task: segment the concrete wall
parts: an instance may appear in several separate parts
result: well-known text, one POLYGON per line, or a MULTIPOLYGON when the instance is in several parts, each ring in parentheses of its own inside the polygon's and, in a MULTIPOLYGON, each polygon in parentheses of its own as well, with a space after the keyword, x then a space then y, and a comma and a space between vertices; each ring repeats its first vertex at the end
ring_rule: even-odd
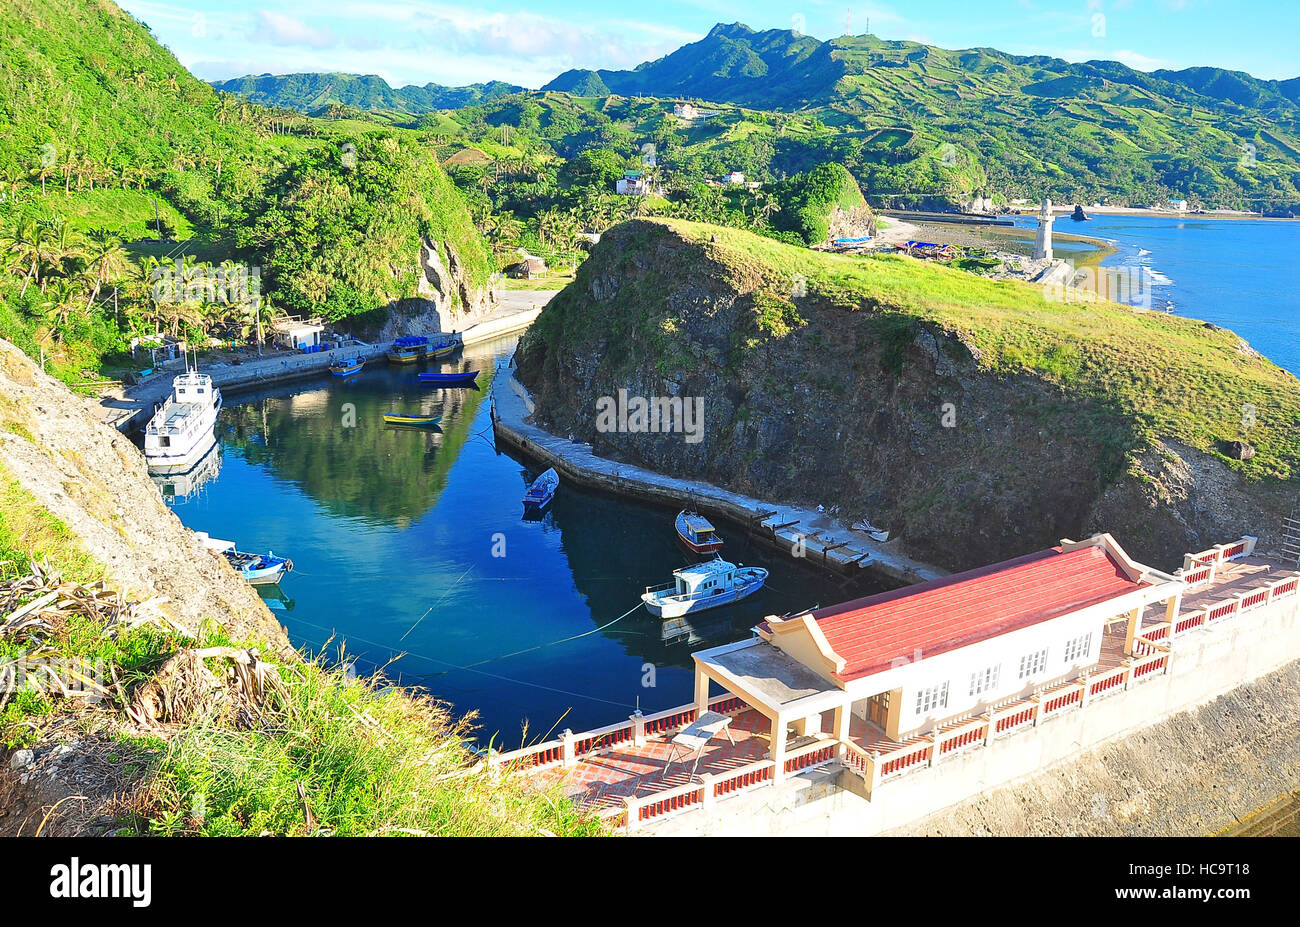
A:
MULTIPOLYGON (((1164 754, 1155 774, 1169 776, 1176 763, 1212 771, 1180 784, 1186 790, 1207 795, 1240 775, 1212 772, 1220 756, 1225 762, 1244 751, 1264 758, 1283 750, 1282 759, 1260 759, 1282 791, 1300 775, 1293 738, 1278 736, 1276 726, 1252 729, 1245 718, 1228 725, 1190 726, 1201 733, 1191 737, 1177 731, 1189 724, 1187 715, 1220 697, 1239 699, 1250 682, 1280 672, 1290 679, 1300 667, 1300 597, 1293 596, 1175 640, 1171 671, 1136 685, 1126 692, 1095 700, 1082 710, 1073 710, 995 741, 991 747, 973 749, 880 786, 872 802, 851 791, 863 783, 848 771, 839 772, 840 789, 825 788, 826 774, 811 783, 797 778, 778 787, 760 789, 719 803, 710 813, 689 812, 650 826, 638 833, 685 835, 872 835, 898 829, 967 800, 1008 786, 1011 797, 1053 789, 1052 770, 1077 758, 1085 767, 1099 748, 1165 723, 1171 727, 1167 737, 1151 731, 1164 754)), ((1099 794, 1106 803, 1125 800, 1125 785, 1112 773, 1105 778, 1116 794, 1095 790, 1069 799, 1086 810, 1099 794)), ((1204 827, 1220 827, 1260 805, 1244 789, 1238 806, 1221 809, 1217 823, 1206 819, 1204 827)), ((1155 818, 1153 833, 1206 832, 1189 822, 1181 832, 1155 818)), ((1029 821, 1021 833, 1053 833, 1052 825, 1029 821)), ((1132 832, 1106 828, 1106 819, 1099 817, 1094 833, 1132 832)), ((1131 751, 1129 765, 1141 765, 1144 750, 1131 751)), ((1287 692, 1294 687, 1282 680, 1278 691, 1287 692)))

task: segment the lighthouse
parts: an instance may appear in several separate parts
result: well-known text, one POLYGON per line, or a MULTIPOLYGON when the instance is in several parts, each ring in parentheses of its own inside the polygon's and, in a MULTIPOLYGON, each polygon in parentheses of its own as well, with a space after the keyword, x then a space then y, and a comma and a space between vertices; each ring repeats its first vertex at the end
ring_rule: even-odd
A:
POLYGON ((1053 260, 1052 233, 1052 226, 1055 218, 1052 212, 1052 206, 1050 198, 1043 198, 1038 220, 1034 251, 1032 256, 1034 260, 1045 259, 1049 261, 1053 260))

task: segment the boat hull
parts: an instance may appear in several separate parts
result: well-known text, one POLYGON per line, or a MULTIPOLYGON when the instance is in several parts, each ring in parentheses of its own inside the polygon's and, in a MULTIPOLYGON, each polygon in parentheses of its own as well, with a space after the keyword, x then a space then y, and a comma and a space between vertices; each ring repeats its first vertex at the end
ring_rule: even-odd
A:
POLYGON ((441 416, 409 416, 388 414, 384 414, 383 419, 385 423, 397 425, 420 426, 431 426, 440 424, 441 416))
POLYGON ((418 375, 421 383, 425 385, 446 387, 459 386, 475 386, 478 370, 465 373, 446 374, 442 373, 422 373, 418 375))
POLYGON ((347 366, 341 365, 329 367, 331 374, 337 377, 345 377, 354 375, 363 369, 364 363, 355 363, 357 364, 347 366))

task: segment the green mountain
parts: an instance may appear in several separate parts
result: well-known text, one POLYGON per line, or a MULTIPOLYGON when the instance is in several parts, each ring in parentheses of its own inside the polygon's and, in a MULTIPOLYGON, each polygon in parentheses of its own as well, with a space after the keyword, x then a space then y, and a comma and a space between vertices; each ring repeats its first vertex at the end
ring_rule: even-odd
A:
POLYGON ((524 89, 518 86, 498 81, 455 87, 448 87, 433 83, 393 88, 380 76, 337 73, 300 73, 283 75, 265 74, 212 82, 217 91, 235 94, 259 105, 283 107, 310 114, 327 113, 331 107, 349 107, 362 110, 416 114, 456 108, 492 100, 524 89))
MULTIPOLYGON (((1042 197, 1087 202, 1104 195, 1121 204, 1145 205, 1178 198, 1206 208, 1300 208, 1300 80, 1264 81, 1245 73, 1206 67, 1144 73, 1113 61, 1070 62, 1043 56, 1021 57, 986 48, 955 50, 861 35, 822 41, 786 30, 756 31, 738 23, 716 26, 705 38, 631 70, 567 70, 537 93, 477 96, 473 87, 457 98, 445 90, 443 109, 470 109, 462 124, 481 116, 489 126, 509 125, 540 137, 561 155, 611 141, 633 151, 649 141, 661 149, 677 144, 695 154, 722 148, 698 159, 711 172, 736 160, 750 175, 769 180, 831 160, 848 166, 874 205, 924 206, 959 200, 981 189, 1003 199, 1042 197), (669 112, 673 100, 700 101, 719 114, 691 125, 665 124, 618 102, 631 98, 642 104, 659 101, 658 118, 669 112), (565 107, 555 96, 596 102, 565 107), (528 123, 538 105, 555 113, 528 123), (607 131, 591 125, 609 115, 607 131)), ((304 108, 307 95, 267 91, 265 102, 304 108)), ((393 100, 378 94, 374 103, 355 102, 364 109, 393 109, 393 100)), ((322 88, 338 77, 318 76, 322 88)))

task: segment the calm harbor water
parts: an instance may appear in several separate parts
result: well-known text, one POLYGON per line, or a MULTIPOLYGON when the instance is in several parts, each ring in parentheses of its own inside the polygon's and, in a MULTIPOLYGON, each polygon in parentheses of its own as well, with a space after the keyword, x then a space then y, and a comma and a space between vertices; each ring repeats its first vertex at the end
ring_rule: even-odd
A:
MULTIPOLYGON (((740 604, 708 613, 694 643, 664 644, 657 621, 637 607, 643 587, 665 581, 685 560, 671 533, 673 512, 562 486, 551 511, 539 523, 522 520, 521 492, 539 470, 494 449, 486 390, 496 366, 515 347, 513 337, 470 348, 445 369, 479 368, 482 391, 439 391, 418 386, 414 370, 373 363, 348 382, 326 377, 228 397, 216 430, 220 446, 197 488, 172 479, 172 506, 185 524, 254 551, 273 550, 294 560, 296 571, 264 595, 296 644, 336 661, 341 643, 362 672, 385 666, 389 675, 452 703, 458 712, 479 711, 481 740, 517 747, 526 724, 530 742, 556 726, 581 730, 624 718, 637 706, 648 712, 691 700, 690 650, 702 640, 738 640, 762 616, 851 598, 878 588, 820 574, 724 529, 727 559, 770 567, 769 588, 740 604), (389 410, 444 415, 441 433, 386 426, 379 416, 389 410)), ((1291 256, 1300 252, 1300 223, 1104 216, 1080 225, 1058 219, 1058 228, 1106 239, 1117 249, 1103 264, 1148 266, 1155 274, 1154 305, 1233 328, 1281 366, 1300 372, 1300 276, 1291 256)))
MULTIPOLYGON (((497 361, 506 358, 516 342, 510 339, 472 347, 446 369, 479 368, 482 392, 429 390, 415 383, 415 370, 374 363, 346 383, 327 377, 229 397, 218 423, 220 473, 170 504, 185 524, 254 551, 272 550, 293 559, 296 570, 265 596, 296 644, 337 660, 340 642, 362 671, 386 665, 389 675, 453 703, 458 712, 479 711, 481 739, 516 748, 525 722, 534 741, 556 724, 578 731, 624 718, 639 705, 647 713, 692 699, 691 645, 662 643, 659 623, 638 606, 643 587, 667 581, 686 560, 672 534, 672 512, 562 486, 551 509, 540 522, 523 521, 521 496, 538 470, 494 449, 486 389, 497 361), (395 410, 443 415, 442 433, 384 425, 380 414, 395 410)), ((770 586, 739 604, 705 613, 697 638, 737 640, 761 617, 875 591, 865 578, 849 587, 723 529, 728 559, 770 567, 770 586)))
MULTIPOLYGON (((1096 215, 1090 221, 1076 223, 1063 216, 1055 220, 1054 231, 1101 238, 1118 250, 1101 261, 1103 267, 1143 268, 1152 282, 1152 308, 1208 321, 1232 329, 1280 366, 1300 376, 1300 266, 1295 258, 1300 252, 1300 221, 1208 218, 1199 216, 1175 217, 1096 215)), ((1055 249, 1058 257, 1080 257, 1088 246, 1063 242, 1055 249)), ((1022 217, 1015 221, 1018 227, 1034 227, 1034 219, 1022 217)))

